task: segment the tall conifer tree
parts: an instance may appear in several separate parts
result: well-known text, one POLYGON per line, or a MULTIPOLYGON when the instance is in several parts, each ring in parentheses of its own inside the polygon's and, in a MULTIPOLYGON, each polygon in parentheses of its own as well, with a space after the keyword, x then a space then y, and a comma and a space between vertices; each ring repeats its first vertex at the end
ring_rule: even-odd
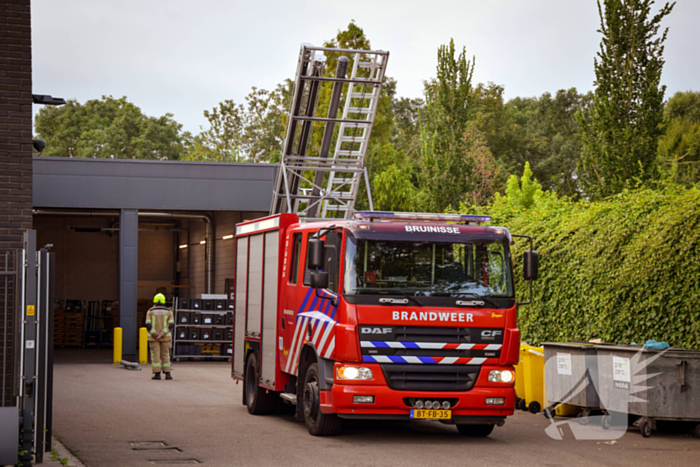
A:
POLYGON ((456 208, 465 197, 473 188, 473 171, 474 163, 467 155, 473 143, 466 135, 470 121, 474 116, 472 77, 475 62, 467 60, 465 48, 457 57, 453 39, 449 45, 440 46, 438 53, 437 78, 425 84, 426 105, 421 132, 420 169, 420 183, 423 194, 423 208, 433 212, 442 212, 449 206, 456 208))
POLYGON ((668 28, 659 34, 661 20, 671 12, 675 4, 666 3, 657 14, 651 16, 652 0, 604 0, 604 9, 599 0, 598 5, 603 38, 594 64, 596 77, 594 99, 588 120, 580 112, 577 117, 582 126, 582 153, 578 170, 585 193, 592 199, 601 198, 618 193, 639 181, 646 182, 657 178, 656 153, 658 139, 662 132, 661 127, 665 86, 659 85, 664 61, 662 56, 668 28))

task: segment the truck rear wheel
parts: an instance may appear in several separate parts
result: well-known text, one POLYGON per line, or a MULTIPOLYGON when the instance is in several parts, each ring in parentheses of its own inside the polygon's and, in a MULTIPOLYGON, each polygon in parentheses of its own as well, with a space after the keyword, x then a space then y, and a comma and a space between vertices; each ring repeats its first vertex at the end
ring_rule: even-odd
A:
POLYGON ((247 361, 245 376, 245 385, 246 405, 250 414, 258 415, 269 414, 273 413, 275 409, 275 396, 274 392, 270 393, 265 389, 259 386, 258 365, 258 360, 255 353, 251 353, 247 361))
POLYGON ((316 436, 330 436, 337 435, 341 430, 342 420, 334 414, 325 414, 321 412, 320 405, 320 397, 318 363, 313 363, 308 368, 305 375, 302 397, 303 409, 306 426, 310 434, 316 436))
POLYGON ((461 435, 465 436, 482 437, 486 437, 490 435, 494 429, 494 425, 481 425, 461 424, 456 425, 457 429, 461 435))

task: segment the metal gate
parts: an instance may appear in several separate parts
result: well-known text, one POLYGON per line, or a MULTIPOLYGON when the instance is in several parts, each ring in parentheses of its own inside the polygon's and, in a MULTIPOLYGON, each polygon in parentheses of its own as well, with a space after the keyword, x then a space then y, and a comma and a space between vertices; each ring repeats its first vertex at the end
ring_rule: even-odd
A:
POLYGON ((38 463, 42 462, 44 453, 51 451, 52 421, 53 356, 54 256, 47 248, 36 250, 36 231, 31 230, 24 232, 24 249, 0 253, 0 356, 3 366, 0 406, 0 429, 3 441, 0 445, 0 465, 17 463, 18 447, 24 454, 19 458, 25 466, 31 466, 33 460, 38 463), (19 442, 11 442, 14 437, 19 442))

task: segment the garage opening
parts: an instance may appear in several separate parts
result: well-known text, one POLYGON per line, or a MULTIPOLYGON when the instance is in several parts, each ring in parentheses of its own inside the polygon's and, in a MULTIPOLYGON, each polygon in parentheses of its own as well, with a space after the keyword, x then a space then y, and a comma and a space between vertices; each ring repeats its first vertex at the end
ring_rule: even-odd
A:
MULTIPOLYGON (((55 253, 55 264, 54 343, 56 363, 69 362, 101 363, 112 362, 113 330, 120 325, 119 281, 120 277, 120 211, 96 210, 34 209, 34 221, 38 246, 51 245, 50 251, 55 253)), ((162 293, 167 297, 167 305, 172 307, 176 300, 201 298, 203 294, 228 295, 232 286, 234 249, 233 235, 236 223, 263 216, 263 212, 220 211, 216 212, 176 211, 140 211, 138 217, 138 273, 136 321, 137 327, 142 327, 155 294, 162 293)))

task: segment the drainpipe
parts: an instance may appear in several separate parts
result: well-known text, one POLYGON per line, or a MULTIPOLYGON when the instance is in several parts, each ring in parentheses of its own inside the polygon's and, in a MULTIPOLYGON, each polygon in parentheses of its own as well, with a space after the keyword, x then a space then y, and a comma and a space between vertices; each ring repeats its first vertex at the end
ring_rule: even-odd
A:
MULTIPOLYGON (((209 294, 213 293, 214 277, 214 269, 215 231, 214 216, 208 213, 196 214, 175 213, 147 211, 139 211, 138 215, 144 217, 153 217, 179 219, 194 219, 203 221, 205 224, 205 291, 209 294)), ((32 214, 39 215, 74 216, 79 217, 120 217, 120 211, 74 211, 58 210, 34 209, 32 214)))

